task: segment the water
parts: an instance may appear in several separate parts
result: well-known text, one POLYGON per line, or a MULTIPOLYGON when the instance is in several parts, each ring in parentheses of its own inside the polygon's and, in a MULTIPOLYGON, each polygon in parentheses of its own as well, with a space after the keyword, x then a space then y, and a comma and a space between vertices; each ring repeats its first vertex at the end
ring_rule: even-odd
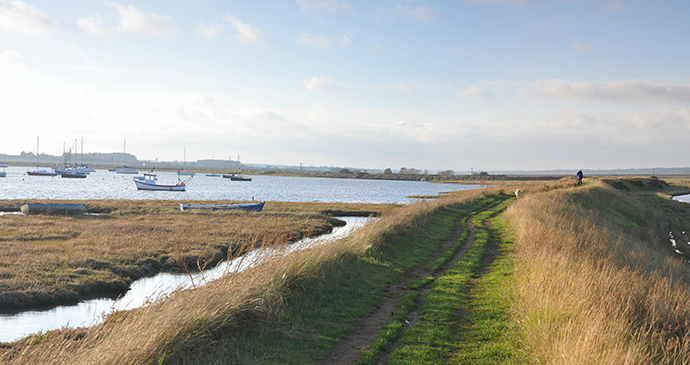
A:
MULTIPOLYGON (((26 176, 26 171, 36 167, 18 167, 12 166, 7 168, 7 177, 0 179, 0 199, 59 199, 63 200, 78 199, 131 199, 135 200, 148 199, 179 200, 242 200, 307 202, 382 203, 409 203, 414 200, 408 196, 436 195, 445 192, 478 188, 478 185, 439 184, 419 181, 403 181, 267 176, 251 176, 254 180, 250 182, 233 181, 220 177, 208 177, 203 174, 198 174, 194 177, 184 176, 180 179, 188 186, 185 192, 156 191, 143 191, 137 190, 133 181, 135 175, 118 174, 104 170, 93 172, 85 179, 72 179, 57 177, 26 176)), ((179 181, 176 172, 157 172, 160 184, 174 184, 179 181)))
POLYGON ((292 244, 273 250, 255 251, 248 253, 246 257, 223 262, 214 268, 190 275, 186 274, 161 273, 155 276, 138 280, 133 283, 129 291, 122 297, 118 299, 95 299, 81 302, 76 305, 56 307, 48 310, 39 310, 25 311, 14 314, 0 314, 0 342, 8 342, 15 341, 29 334, 67 327, 82 327, 95 325, 102 322, 104 315, 115 310, 129 310, 143 306, 159 298, 163 298, 178 290, 202 286, 207 283, 220 278, 228 272, 240 272, 247 268, 249 264, 256 263, 261 260, 269 260, 272 256, 280 253, 306 249, 318 245, 330 242, 346 237, 355 230, 362 227, 365 223, 374 218, 348 217, 338 217, 348 223, 342 227, 335 227, 331 233, 314 238, 307 238, 292 244))
POLYGON ((689 203, 690 203, 690 195, 681 195, 679 196, 675 196, 674 195, 673 200, 689 203))

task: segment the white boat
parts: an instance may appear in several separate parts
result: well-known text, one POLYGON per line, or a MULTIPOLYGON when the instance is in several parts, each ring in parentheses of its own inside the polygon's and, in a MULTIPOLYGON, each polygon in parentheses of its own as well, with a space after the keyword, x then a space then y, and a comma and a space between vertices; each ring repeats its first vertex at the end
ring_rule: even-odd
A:
POLYGON ((57 172, 49 170, 39 170, 39 137, 37 137, 36 152, 37 166, 36 170, 28 171, 27 170, 27 175, 32 176, 56 176, 57 172))
POLYGON ((144 180, 134 180, 135 183, 138 190, 146 190, 169 191, 186 191, 186 185, 182 182, 178 182, 178 184, 173 185, 169 185, 157 184, 157 175, 149 173, 144 173, 144 180))

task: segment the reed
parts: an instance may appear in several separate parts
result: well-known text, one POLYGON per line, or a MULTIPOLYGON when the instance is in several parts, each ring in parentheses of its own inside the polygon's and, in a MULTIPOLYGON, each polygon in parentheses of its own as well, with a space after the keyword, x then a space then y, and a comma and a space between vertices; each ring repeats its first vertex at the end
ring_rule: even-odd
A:
POLYGON ((673 257, 662 247, 667 245, 667 233, 663 230, 665 216, 662 212, 671 205, 670 201, 655 197, 654 192, 625 192, 601 181, 594 181, 580 188, 570 188, 525 195, 505 212, 516 233, 516 268, 513 289, 517 299, 513 313, 522 334, 523 344, 533 363, 566 364, 608 363, 613 364, 690 363, 690 296, 686 267, 682 260, 673 257))

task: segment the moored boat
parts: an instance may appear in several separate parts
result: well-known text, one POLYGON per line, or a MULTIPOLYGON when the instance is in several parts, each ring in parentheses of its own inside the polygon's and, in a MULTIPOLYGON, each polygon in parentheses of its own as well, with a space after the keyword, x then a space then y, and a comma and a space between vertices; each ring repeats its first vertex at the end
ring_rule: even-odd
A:
POLYGON ((134 180, 135 183, 138 190, 146 190, 169 191, 186 191, 186 186, 183 182, 173 185, 169 185, 157 184, 157 175, 149 173, 144 173, 144 180, 134 180))
POLYGON ((85 178, 89 175, 85 172, 71 171, 65 171, 67 172, 62 172, 61 175, 62 178, 85 178))
POLYGON ((27 175, 32 176, 49 176, 53 177, 57 175, 57 172, 49 170, 39 170, 39 137, 37 137, 36 150, 36 159, 37 165, 36 170, 28 171, 27 170, 27 175))
POLYGON ((115 170, 116 173, 121 174, 136 174, 140 173, 136 170, 126 166, 123 167, 125 168, 115 170))
POLYGON ((228 178, 232 181, 252 181, 252 178, 234 174, 223 174, 223 178, 228 178))
POLYGON ((256 211, 260 212, 263 209, 265 202, 261 202, 259 203, 245 203, 223 204, 201 205, 184 204, 180 204, 181 211, 192 210, 192 209, 209 210, 213 211, 222 210, 237 210, 256 211))
POLYGON ((7 165, 0 165, 0 169, 3 169, 0 172, 0 177, 6 177, 6 171, 7 165))

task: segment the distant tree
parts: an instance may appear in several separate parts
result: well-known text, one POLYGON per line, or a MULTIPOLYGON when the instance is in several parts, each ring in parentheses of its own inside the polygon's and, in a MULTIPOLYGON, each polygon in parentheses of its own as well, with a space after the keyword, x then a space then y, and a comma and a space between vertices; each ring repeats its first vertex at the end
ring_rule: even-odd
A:
POLYGON ((427 169, 425 169, 423 173, 424 175, 428 175, 429 174, 427 169))
POLYGON ((345 168, 341 169, 340 168, 339 173, 345 174, 349 174, 352 173, 349 169, 345 168))
POLYGON ((454 171, 452 170, 447 170, 443 171, 439 171, 438 174, 440 176, 450 176, 454 175, 454 171))
POLYGON ((490 175, 486 172, 483 171, 478 174, 478 175, 482 176, 486 176, 490 175))
POLYGON ((414 168, 409 168, 401 167, 399 174, 415 174, 415 175, 420 173, 418 169, 414 168))
POLYGON ((392 172, 391 168, 386 168, 383 172, 383 174, 392 174, 392 172))

